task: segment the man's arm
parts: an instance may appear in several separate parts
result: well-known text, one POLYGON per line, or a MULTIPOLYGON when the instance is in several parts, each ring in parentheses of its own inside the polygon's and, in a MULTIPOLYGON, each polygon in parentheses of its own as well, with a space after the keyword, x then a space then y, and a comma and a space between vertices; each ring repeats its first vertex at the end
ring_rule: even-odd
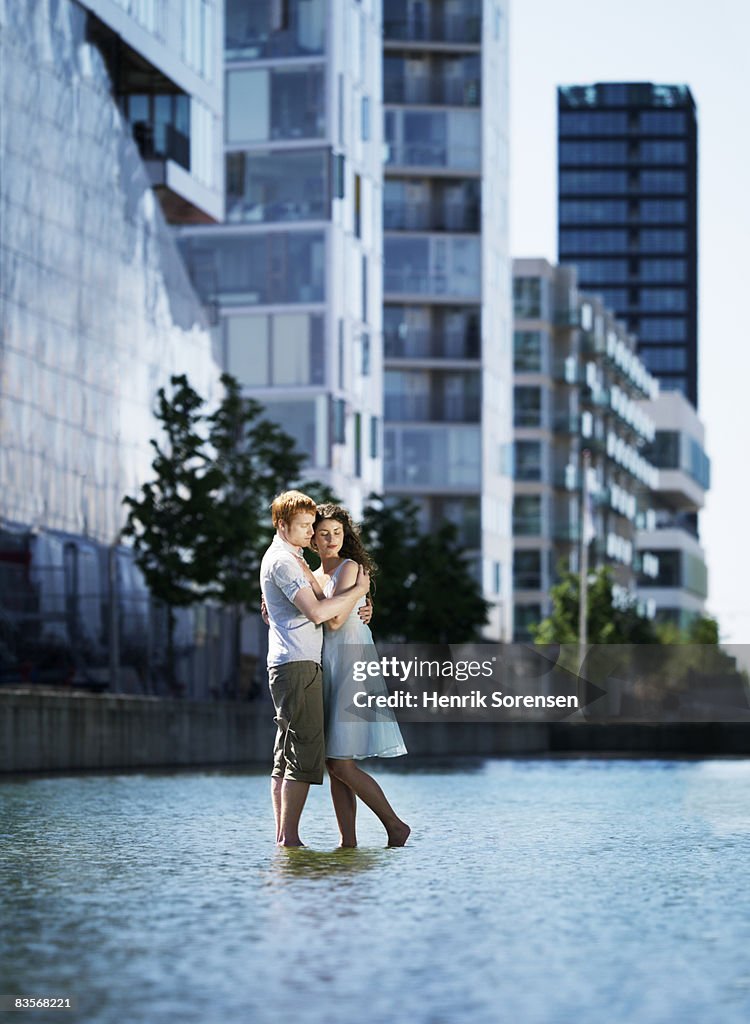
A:
POLYGON ((309 619, 316 624, 327 622, 338 615, 349 615, 357 601, 368 592, 370 584, 369 574, 359 565, 354 585, 346 592, 328 598, 318 599, 310 586, 299 589, 294 598, 294 605, 309 619))

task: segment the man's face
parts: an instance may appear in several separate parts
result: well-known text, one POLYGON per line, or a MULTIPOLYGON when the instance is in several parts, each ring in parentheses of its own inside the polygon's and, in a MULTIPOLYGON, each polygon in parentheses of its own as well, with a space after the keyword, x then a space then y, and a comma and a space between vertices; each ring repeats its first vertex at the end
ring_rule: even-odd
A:
POLYGON ((304 548, 309 546, 313 535, 313 524, 315 520, 315 514, 308 512, 299 512, 293 516, 288 524, 281 522, 277 530, 284 540, 293 546, 304 548))

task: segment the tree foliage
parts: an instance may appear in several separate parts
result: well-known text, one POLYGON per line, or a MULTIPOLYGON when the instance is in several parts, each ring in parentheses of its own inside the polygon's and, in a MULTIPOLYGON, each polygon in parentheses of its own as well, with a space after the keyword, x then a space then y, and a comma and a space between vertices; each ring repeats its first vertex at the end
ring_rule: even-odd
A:
MULTIPOLYGON (((587 596, 587 622, 588 644, 646 644, 660 642, 651 619, 639 614, 634 604, 624 607, 617 606, 613 600, 611 571, 604 565, 590 574, 587 596)), ((539 644, 559 643, 564 644, 576 644, 578 640, 578 626, 580 602, 580 582, 578 574, 566 571, 559 582, 551 589, 552 609, 550 616, 531 628, 532 639, 539 644)))
POLYGON ((482 598, 480 586, 472 575, 454 525, 446 522, 435 533, 423 534, 419 529, 416 504, 406 498, 387 503, 371 494, 363 514, 362 539, 379 568, 375 583, 375 615, 371 624, 376 639, 393 642, 463 643, 480 639, 481 629, 486 623, 489 604, 482 598))

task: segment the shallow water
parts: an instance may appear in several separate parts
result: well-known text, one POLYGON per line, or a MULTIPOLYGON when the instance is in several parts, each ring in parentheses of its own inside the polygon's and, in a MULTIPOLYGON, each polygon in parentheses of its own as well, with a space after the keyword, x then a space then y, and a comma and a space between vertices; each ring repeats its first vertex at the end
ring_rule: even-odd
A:
POLYGON ((28 779, 0 783, 2 815, 1 993, 70 996, 78 1002, 76 1011, 34 1012, 16 1019, 141 1024, 297 1021, 437 1024, 498 1022, 743 1022, 750 1016, 750 899, 745 881, 750 845, 750 761, 717 761, 507 760, 441 769, 380 770, 377 775, 399 813, 414 826, 413 837, 404 849, 385 849, 383 830, 365 807, 360 812, 360 849, 336 852, 336 830, 326 788, 314 790, 302 820, 306 851, 281 851, 273 846, 267 776, 253 773, 127 774, 28 779))

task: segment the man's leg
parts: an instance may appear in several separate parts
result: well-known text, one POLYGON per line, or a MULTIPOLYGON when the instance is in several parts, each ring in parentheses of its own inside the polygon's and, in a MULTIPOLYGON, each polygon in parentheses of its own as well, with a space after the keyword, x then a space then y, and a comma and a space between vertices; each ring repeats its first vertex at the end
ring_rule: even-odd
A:
POLYGON ((284 778, 281 789, 281 806, 279 844, 286 847, 299 847, 304 845, 301 841, 299 835, 299 822, 309 791, 309 783, 284 778))
POLYGON ((271 794, 275 821, 276 839, 277 844, 280 840, 281 830, 282 796, 282 788, 283 778, 272 777, 271 784, 271 794))

